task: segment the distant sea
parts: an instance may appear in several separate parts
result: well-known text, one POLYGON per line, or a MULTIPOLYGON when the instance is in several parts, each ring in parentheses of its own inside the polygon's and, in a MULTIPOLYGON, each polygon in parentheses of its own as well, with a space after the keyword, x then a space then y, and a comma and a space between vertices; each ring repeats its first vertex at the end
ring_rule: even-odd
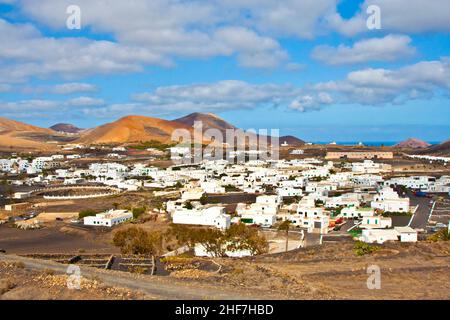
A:
MULTIPOLYGON (((361 141, 363 145, 368 146, 392 146, 402 141, 361 141)), ((358 145, 360 141, 349 141, 351 142, 345 141, 335 141, 337 145, 344 145, 351 146, 358 145)), ((314 144, 330 144, 332 141, 325 142, 321 141, 311 142, 314 144)), ((432 145, 441 143, 438 141, 430 141, 427 143, 434 144, 432 145)))

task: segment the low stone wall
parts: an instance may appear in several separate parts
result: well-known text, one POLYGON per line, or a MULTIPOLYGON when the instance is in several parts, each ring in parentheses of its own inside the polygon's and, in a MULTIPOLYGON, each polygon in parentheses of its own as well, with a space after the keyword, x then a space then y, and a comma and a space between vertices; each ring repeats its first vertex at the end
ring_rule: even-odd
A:
POLYGON ((94 194, 80 195, 60 196, 56 195, 52 196, 53 195, 44 194, 43 198, 49 200, 64 200, 87 199, 105 197, 115 195, 121 193, 122 191, 121 189, 109 187, 101 186, 69 186, 65 187, 43 188, 34 190, 33 193, 43 192, 47 191, 48 192, 55 191, 72 190, 76 189, 80 190, 84 189, 89 190, 104 189, 108 189, 112 191, 108 192, 96 193, 94 194))

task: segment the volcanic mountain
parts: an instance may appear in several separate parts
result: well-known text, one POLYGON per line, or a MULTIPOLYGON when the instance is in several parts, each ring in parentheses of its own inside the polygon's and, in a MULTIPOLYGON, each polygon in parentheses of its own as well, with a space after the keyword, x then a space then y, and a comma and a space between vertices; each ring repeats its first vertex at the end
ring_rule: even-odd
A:
POLYGON ((300 146, 305 144, 305 141, 302 140, 294 136, 289 135, 287 136, 281 136, 279 139, 280 144, 286 143, 290 146, 300 146))
POLYGON ((421 150, 420 154, 427 154, 439 156, 450 156, 450 139, 447 140, 439 144, 430 146, 430 147, 421 150))
POLYGON ((0 149, 17 150, 27 150, 32 149, 47 150, 55 148, 57 145, 52 145, 46 142, 53 140, 58 140, 59 137, 52 130, 35 126, 1 117, 0 118, 0 149))
POLYGON ((31 125, 21 122, 1 117, 0 118, 0 133, 3 134, 6 132, 34 132, 47 133, 49 134, 53 133, 52 130, 35 126, 31 125))
POLYGON ((71 124, 63 123, 59 123, 50 127, 50 129, 55 131, 58 132, 74 134, 80 133, 84 129, 81 129, 71 124))
POLYGON ((186 129, 190 131, 193 129, 189 126, 178 122, 143 116, 133 116, 124 117, 116 121, 87 130, 83 132, 81 137, 76 141, 80 143, 90 144, 119 143, 140 142, 153 140, 165 143, 170 142, 172 133, 176 129, 186 129))
MULTIPOLYGON (((222 133, 224 138, 226 137, 226 129, 238 129, 237 127, 231 124, 223 119, 212 113, 201 113, 195 112, 181 118, 179 118, 172 121, 177 122, 193 127, 195 121, 202 121, 203 131, 210 129, 218 129, 222 133)), ((286 142, 291 146, 295 146, 304 145, 305 143, 304 141, 293 136, 283 136, 279 138, 280 143, 286 142)))
POLYGON ((432 145, 424 141, 414 138, 410 138, 395 145, 394 146, 394 147, 403 148, 415 148, 413 149, 420 148, 426 148, 432 145))
POLYGON ((225 136, 227 129, 237 129, 237 128, 216 115, 212 113, 201 113, 195 112, 197 113, 192 113, 186 116, 173 120, 174 121, 190 127, 194 127, 194 122, 201 121, 203 127, 203 131, 210 129, 217 129, 225 136))

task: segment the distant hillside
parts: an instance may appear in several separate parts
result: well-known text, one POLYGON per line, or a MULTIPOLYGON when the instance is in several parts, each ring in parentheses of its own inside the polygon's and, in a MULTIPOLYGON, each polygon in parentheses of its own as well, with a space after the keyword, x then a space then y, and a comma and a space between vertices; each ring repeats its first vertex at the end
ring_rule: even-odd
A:
POLYGON ((450 156, 450 139, 447 140, 437 145, 433 145, 425 149, 421 150, 420 154, 440 155, 441 156, 450 156))
POLYGON ((172 133, 176 129, 181 128, 193 130, 188 126, 178 122, 143 116, 126 116, 114 122, 99 126, 85 131, 77 141, 77 142, 91 144, 114 143, 121 143, 150 141, 152 140, 165 143, 170 142, 172 133))
POLYGON ((71 124, 63 123, 59 123, 50 127, 50 129, 55 130, 53 131, 67 133, 76 134, 84 130, 82 129, 81 129, 71 124))
MULTIPOLYGON (((218 129, 223 135, 225 140, 226 136, 226 129, 239 129, 233 125, 216 115, 212 113, 200 113, 196 112, 181 118, 172 120, 192 127, 195 121, 201 121, 203 126, 203 130, 212 129, 218 129)), ((298 146, 306 144, 304 141, 294 136, 288 136, 283 136, 279 138, 280 143, 287 142, 291 146, 298 146)), ((269 142, 271 137, 267 137, 269 142)))
POLYGON ((294 136, 290 135, 286 136, 281 136, 279 139, 280 144, 282 144, 286 142, 289 146, 300 146, 305 144, 305 141, 302 140, 294 136))
POLYGON ((52 130, 35 126, 31 125, 21 122, 1 117, 0 118, 0 133, 7 132, 5 131, 26 132, 32 132, 49 133, 53 133, 52 130))
POLYGON ((12 150, 16 151, 25 150, 47 150, 55 148, 57 146, 46 143, 48 142, 46 141, 57 140, 58 136, 54 136, 55 132, 49 129, 35 126, 9 119, 0 117, 0 149, 5 150, 12 150))
POLYGON ((403 148, 414 148, 412 149, 421 148, 426 148, 432 145, 428 143, 419 139, 414 138, 410 138, 395 145, 394 146, 394 147, 403 148))
POLYGON ((196 121, 201 121, 204 131, 208 129, 218 129, 225 137, 226 129, 237 129, 236 127, 214 114, 210 113, 201 113, 195 112, 183 117, 172 121, 176 122, 192 127, 196 121))

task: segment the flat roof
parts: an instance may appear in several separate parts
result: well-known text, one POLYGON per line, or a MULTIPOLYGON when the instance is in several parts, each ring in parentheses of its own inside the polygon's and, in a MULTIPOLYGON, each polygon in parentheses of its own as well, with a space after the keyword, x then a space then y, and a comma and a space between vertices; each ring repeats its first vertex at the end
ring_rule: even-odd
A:
POLYGON ((417 231, 412 228, 408 226, 405 226, 401 227, 394 227, 395 230, 400 233, 416 233, 417 231))

